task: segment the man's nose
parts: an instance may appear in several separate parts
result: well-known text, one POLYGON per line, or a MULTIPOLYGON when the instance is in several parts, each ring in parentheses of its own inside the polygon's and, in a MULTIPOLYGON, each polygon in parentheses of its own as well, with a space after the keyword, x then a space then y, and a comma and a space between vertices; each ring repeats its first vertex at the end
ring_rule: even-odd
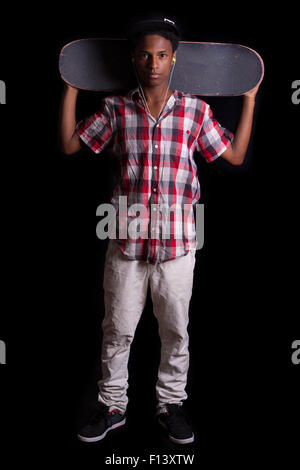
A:
POLYGON ((149 65, 151 69, 157 69, 158 65, 158 61, 157 57, 153 56, 152 55, 149 59, 149 65))

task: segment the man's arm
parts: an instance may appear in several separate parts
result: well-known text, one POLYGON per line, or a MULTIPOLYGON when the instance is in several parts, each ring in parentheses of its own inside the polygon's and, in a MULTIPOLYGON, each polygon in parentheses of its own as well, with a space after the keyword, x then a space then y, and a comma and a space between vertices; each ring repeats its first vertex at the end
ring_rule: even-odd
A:
POLYGON ((60 148, 63 153, 70 155, 79 151, 84 145, 81 140, 78 136, 75 131, 76 123, 76 105, 78 93, 79 90, 70 86, 65 83, 65 86, 62 98, 60 113, 59 128, 59 132, 60 148))
POLYGON ((233 142, 229 146, 220 156, 233 165, 238 165, 242 164, 246 153, 250 138, 252 127, 253 117, 255 105, 255 97, 258 90, 258 86, 243 96, 243 104, 240 118, 233 142))

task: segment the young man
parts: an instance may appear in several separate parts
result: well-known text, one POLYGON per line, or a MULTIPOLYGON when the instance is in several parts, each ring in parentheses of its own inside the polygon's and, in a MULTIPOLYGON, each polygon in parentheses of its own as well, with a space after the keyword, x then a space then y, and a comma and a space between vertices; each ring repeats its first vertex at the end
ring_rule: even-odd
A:
MULTIPOLYGON (((188 312, 192 289, 196 241, 194 213, 183 210, 184 206, 193 207, 201 196, 193 153, 198 150, 209 163, 220 156, 235 166, 243 163, 251 132, 256 90, 245 95, 239 122, 233 142, 233 135, 214 120, 209 106, 198 98, 169 89, 170 75, 175 64, 179 35, 175 22, 165 18, 138 21, 132 27, 129 34, 133 65, 136 71, 139 87, 125 96, 114 96, 104 99, 101 110, 76 125, 75 112, 78 90, 66 85, 62 103, 61 124, 61 148, 67 154, 78 152, 85 143, 97 154, 110 145, 119 163, 120 177, 112 198, 117 214, 121 213, 119 196, 126 196, 129 210, 126 220, 127 226, 138 217, 136 208, 142 208, 142 228, 139 238, 128 232, 126 237, 118 236, 116 240, 110 240, 105 262, 104 283, 105 316, 103 321, 102 378, 99 382, 99 394, 100 410, 78 435, 81 440, 91 442, 103 439, 109 430, 124 424, 127 403, 128 371, 127 367, 131 343, 145 304, 148 286, 150 287, 154 313, 158 321, 161 344, 161 357, 156 387, 158 418, 160 424, 167 428, 171 441, 181 444, 193 442, 194 436, 182 410, 181 404, 187 397, 185 390, 189 362, 188 339, 188 312), (182 209, 183 218, 171 213, 169 237, 163 236, 164 222, 159 210, 162 205, 170 207, 174 204, 182 209), (187 237, 186 226, 190 229, 187 237)), ((117 234, 125 228, 122 221, 117 234)))

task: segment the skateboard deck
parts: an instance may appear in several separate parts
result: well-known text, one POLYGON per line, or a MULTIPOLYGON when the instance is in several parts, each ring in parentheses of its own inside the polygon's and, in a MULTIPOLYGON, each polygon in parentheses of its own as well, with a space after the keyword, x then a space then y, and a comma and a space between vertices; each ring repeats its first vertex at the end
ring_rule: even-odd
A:
MULTIPOLYGON (((262 80, 264 72, 263 60, 256 51, 245 46, 236 44, 195 42, 180 41, 177 53, 176 64, 171 81, 170 88, 196 95, 205 96, 236 96, 244 94, 252 89, 262 80)), ((59 70, 63 80, 76 88, 95 91, 112 92, 119 90, 131 89, 137 87, 137 81, 132 64, 127 41, 123 39, 108 39, 94 38, 76 40, 65 45, 60 52, 59 61, 59 70)))

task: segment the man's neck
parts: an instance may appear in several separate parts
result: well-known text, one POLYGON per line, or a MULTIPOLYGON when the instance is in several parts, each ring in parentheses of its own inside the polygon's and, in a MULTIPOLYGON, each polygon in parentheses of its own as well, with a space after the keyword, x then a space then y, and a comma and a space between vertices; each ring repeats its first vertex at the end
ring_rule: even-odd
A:
POLYGON ((169 99, 173 92, 168 88, 168 84, 164 86, 156 87, 144 87, 143 90, 148 104, 162 103, 167 100, 169 99))

